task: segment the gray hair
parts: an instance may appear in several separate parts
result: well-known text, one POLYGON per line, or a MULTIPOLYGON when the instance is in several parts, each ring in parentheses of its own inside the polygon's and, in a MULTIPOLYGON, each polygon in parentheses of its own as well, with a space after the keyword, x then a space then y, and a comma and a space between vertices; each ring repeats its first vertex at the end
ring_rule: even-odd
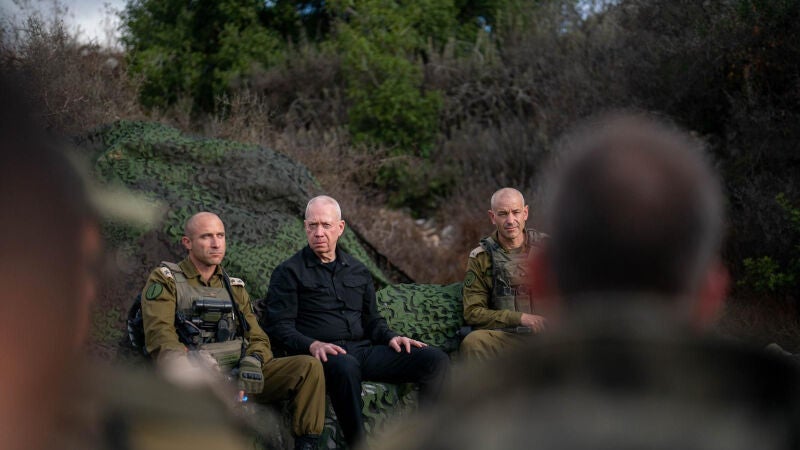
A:
POLYGON ((306 220, 308 217, 310 207, 315 203, 321 202, 335 206, 336 216, 337 214, 337 220, 341 220, 342 216, 341 212, 341 208, 338 202, 333 198, 329 196, 325 195, 321 195, 313 198, 309 200, 306 207, 304 216, 306 220))

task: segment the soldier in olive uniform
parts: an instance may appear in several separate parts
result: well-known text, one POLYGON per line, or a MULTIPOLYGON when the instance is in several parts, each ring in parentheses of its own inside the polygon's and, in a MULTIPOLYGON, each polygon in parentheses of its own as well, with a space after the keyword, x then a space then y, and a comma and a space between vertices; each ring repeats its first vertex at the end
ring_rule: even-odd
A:
POLYGON ((466 335, 459 350, 466 360, 486 360, 497 356, 501 351, 520 342, 522 336, 543 331, 546 324, 545 318, 535 313, 530 295, 525 284, 527 260, 531 252, 547 235, 525 227, 528 216, 528 208, 521 193, 514 188, 502 188, 492 195, 489 216, 496 229, 491 235, 481 240, 480 245, 471 251, 463 288, 464 322, 475 329, 466 335))
POLYGON ((182 242, 189 256, 178 264, 165 263, 152 271, 142 293, 142 311, 146 348, 166 374, 189 379, 210 368, 226 370, 238 367, 240 398, 246 392, 259 401, 270 402, 289 399, 294 418, 292 424, 296 448, 314 448, 324 425, 325 405, 325 388, 322 367, 319 361, 311 356, 273 357, 268 337, 257 322, 243 280, 228 278, 221 266, 226 249, 224 225, 217 215, 201 211, 186 222, 182 242), (187 352, 187 339, 192 350, 187 352))

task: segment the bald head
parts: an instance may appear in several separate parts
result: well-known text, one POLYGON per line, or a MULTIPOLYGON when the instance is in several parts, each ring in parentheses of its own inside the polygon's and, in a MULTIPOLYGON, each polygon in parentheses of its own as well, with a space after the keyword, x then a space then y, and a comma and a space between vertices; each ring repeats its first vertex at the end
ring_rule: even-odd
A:
POLYGON ((509 202, 517 203, 523 205, 525 204, 524 197, 521 192, 516 189, 507 187, 497 190, 492 196, 490 202, 490 207, 493 211, 501 201, 505 200, 509 202))
POLYGON ((216 220, 217 221, 222 222, 218 215, 210 212, 199 212, 190 217, 184 224, 184 236, 191 237, 197 233, 198 227, 200 224, 210 220, 212 221, 216 220))
POLYGON ((722 203, 719 183, 704 157, 701 146, 686 134, 650 119, 639 116, 614 116, 594 124, 566 139, 563 164, 555 172, 546 206, 546 215, 552 235, 551 259, 558 289, 564 295, 613 291, 644 292, 666 295, 692 294, 696 290, 705 271, 719 250, 722 222, 722 203))

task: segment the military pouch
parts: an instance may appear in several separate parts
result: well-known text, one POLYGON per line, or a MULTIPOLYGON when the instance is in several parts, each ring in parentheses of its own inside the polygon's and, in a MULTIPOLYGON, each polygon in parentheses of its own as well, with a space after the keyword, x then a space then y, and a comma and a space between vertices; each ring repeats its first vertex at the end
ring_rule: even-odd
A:
POLYGON ((242 355, 242 339, 235 339, 230 341, 201 344, 198 349, 206 350, 217 362, 220 368, 223 372, 227 372, 236 367, 242 355))

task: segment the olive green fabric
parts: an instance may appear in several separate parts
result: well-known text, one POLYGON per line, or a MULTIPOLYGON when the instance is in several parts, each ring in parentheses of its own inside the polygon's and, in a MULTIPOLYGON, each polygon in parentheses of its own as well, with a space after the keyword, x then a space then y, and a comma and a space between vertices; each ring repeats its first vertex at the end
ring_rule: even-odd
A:
MULTIPOLYGON (((142 290, 142 314, 144 321, 145 340, 148 352, 159 359, 167 357, 170 352, 180 355, 185 354, 185 346, 178 339, 174 324, 174 319, 176 310, 177 294, 175 275, 167 268, 161 266, 153 269, 142 290), (164 287, 159 296, 152 298, 147 297, 152 290, 151 286, 157 284, 164 287)), ((245 286, 235 285, 232 289, 234 299, 248 324, 249 328, 245 335, 249 342, 246 351, 248 355, 258 353, 265 362, 273 357, 268 337, 259 326, 252 309, 252 305, 245 286)), ((186 279, 186 283, 198 287, 204 286, 194 265, 187 258, 178 263, 186 279)), ((224 291, 221 268, 217 267, 216 272, 209 280, 208 287, 224 291)), ((187 303, 186 298, 182 302, 187 303)))
POLYGON ((477 362, 488 361, 497 357, 503 352, 522 344, 527 341, 530 335, 520 335, 498 330, 473 330, 462 340, 459 350, 459 356, 463 361, 477 362))

